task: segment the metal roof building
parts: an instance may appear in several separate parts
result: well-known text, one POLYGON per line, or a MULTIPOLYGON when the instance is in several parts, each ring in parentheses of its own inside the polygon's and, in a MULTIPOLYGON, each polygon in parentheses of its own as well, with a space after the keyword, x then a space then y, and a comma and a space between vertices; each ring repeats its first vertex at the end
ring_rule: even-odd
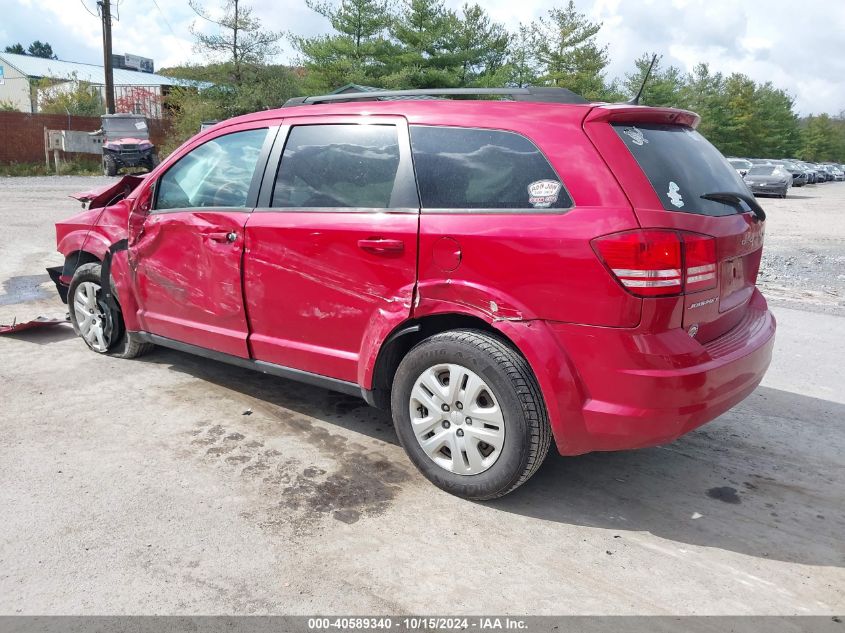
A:
MULTIPOLYGON (((39 87, 35 83, 42 79, 49 79, 50 87, 46 90, 59 90, 72 88, 76 82, 86 82, 99 91, 104 100, 105 75, 103 66, 0 52, 0 108, 6 105, 23 112, 38 112, 39 87)), ((142 114, 154 118, 162 118, 162 99, 172 87, 181 86, 206 87, 211 84, 167 77, 158 74, 115 68, 113 72, 116 107, 118 111, 142 114)))

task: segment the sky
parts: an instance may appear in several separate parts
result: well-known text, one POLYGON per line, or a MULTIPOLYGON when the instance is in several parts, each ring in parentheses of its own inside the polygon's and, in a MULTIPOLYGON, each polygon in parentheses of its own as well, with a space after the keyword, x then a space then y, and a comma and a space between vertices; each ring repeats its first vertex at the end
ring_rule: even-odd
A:
MULTIPOLYGON (((577 9, 603 25, 597 39, 609 49, 608 77, 620 77, 633 70, 633 61, 644 52, 663 54, 662 65, 674 65, 687 72, 699 61, 707 61, 713 71, 745 73, 758 82, 769 81, 793 95, 799 114, 839 113, 845 109, 845 0, 576 0, 577 9)), ((95 0, 3 0, 0 12, 0 48, 19 41, 26 47, 33 40, 48 41, 60 59, 102 64, 101 32, 95 0)), ((188 0, 119 0, 113 34, 114 53, 130 53, 153 58, 157 68, 201 60, 194 51, 190 25, 207 28, 188 6, 188 0)), ((247 0, 266 28, 308 36, 330 31, 327 21, 306 7, 304 0, 247 0)), ((477 0, 493 17, 510 29, 544 15, 552 6, 563 6, 566 0, 477 0)), ((278 62, 293 62, 294 53, 284 39, 278 62)), ((221 0, 197 0, 209 8, 219 6, 221 0)), ((465 0, 446 0, 447 6, 458 9, 465 0)))

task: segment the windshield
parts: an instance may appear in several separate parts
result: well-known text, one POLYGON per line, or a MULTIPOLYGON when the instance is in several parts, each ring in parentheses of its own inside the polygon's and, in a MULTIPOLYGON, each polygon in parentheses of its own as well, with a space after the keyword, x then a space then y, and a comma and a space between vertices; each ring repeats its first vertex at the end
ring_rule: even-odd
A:
POLYGON ((702 199, 701 195, 719 192, 734 192, 749 194, 749 189, 737 172, 718 150, 696 131, 689 127, 674 125, 640 124, 611 124, 626 145, 647 177, 665 210, 714 216, 730 215, 742 211, 734 205, 719 201, 702 199))
POLYGON ((749 175, 772 175, 777 167, 773 165, 760 165, 752 167, 749 171, 749 175))
POLYGON ((143 118, 103 118, 102 123, 103 131, 110 136, 130 136, 138 138, 148 138, 148 132, 147 124, 143 118))

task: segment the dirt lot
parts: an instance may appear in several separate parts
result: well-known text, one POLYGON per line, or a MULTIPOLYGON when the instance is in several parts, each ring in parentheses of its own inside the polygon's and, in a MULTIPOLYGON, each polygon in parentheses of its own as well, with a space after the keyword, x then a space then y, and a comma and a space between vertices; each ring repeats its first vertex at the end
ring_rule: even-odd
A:
MULTIPOLYGON (((67 327, 0 338, 0 614, 286 613, 833 614, 845 611, 845 391, 842 387, 845 313, 845 182, 796 189, 788 200, 764 200, 768 216, 764 281, 780 325, 774 363, 762 386, 735 410, 671 445, 647 450, 564 459, 552 454, 536 477, 513 495, 494 503, 469 503, 439 492, 414 471, 398 446, 388 418, 351 398, 162 349, 134 362, 92 355, 67 327)), ((0 322, 64 313, 42 270, 57 263, 52 224, 76 207, 65 195, 98 184, 98 178, 0 179, 0 322)))

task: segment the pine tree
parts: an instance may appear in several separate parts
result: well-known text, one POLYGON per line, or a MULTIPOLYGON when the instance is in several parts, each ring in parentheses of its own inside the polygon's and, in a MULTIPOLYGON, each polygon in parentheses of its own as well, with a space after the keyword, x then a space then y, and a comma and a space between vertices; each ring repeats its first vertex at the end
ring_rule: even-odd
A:
POLYGON ((391 87, 420 88, 456 87, 460 81, 456 68, 456 59, 452 53, 454 49, 454 33, 458 26, 459 20, 455 13, 445 8, 442 0, 404 0, 402 7, 392 26, 392 34, 398 46, 398 51, 394 58, 394 72, 385 80, 391 87))
POLYGON ((58 59, 49 43, 37 40, 32 42, 28 48, 28 54, 31 56, 49 59, 58 59))
POLYGON ((503 25, 492 21, 487 13, 481 6, 464 4, 461 15, 457 18, 451 44, 451 55, 456 63, 457 81, 458 86, 466 86, 488 82, 496 83, 505 64, 510 36, 503 25))
POLYGON ((540 81, 546 85, 565 87, 589 99, 601 97, 605 91, 604 77, 603 72, 608 63, 607 47, 599 47, 595 38, 601 27, 601 23, 593 23, 575 9, 574 0, 570 0, 564 9, 555 8, 550 10, 546 18, 541 18, 535 29, 536 52, 541 71, 540 81))
POLYGON ((535 23, 529 24, 520 24, 517 30, 511 37, 507 57, 507 67, 506 84, 517 87, 525 87, 537 84, 539 74, 534 33, 536 28, 535 23))
POLYGON ((349 83, 357 83, 369 85, 381 85, 381 79, 389 70, 388 63, 395 49, 386 36, 393 19, 388 0, 341 0, 339 5, 311 0, 306 0, 308 7, 328 19, 335 33, 308 38, 293 36, 292 41, 302 57, 302 62, 306 69, 308 87, 315 91, 331 90, 349 83))
POLYGON ((196 39, 195 49, 212 60, 222 57, 223 61, 230 63, 232 68, 231 82, 238 88, 243 84, 245 65, 261 65, 279 50, 276 44, 283 34, 263 30, 259 19, 253 16, 253 10, 241 0, 226 0, 221 8, 222 16, 218 17, 213 16, 196 0, 189 0, 190 7, 202 18, 218 27, 218 33, 208 34, 192 26, 191 31, 196 39))

